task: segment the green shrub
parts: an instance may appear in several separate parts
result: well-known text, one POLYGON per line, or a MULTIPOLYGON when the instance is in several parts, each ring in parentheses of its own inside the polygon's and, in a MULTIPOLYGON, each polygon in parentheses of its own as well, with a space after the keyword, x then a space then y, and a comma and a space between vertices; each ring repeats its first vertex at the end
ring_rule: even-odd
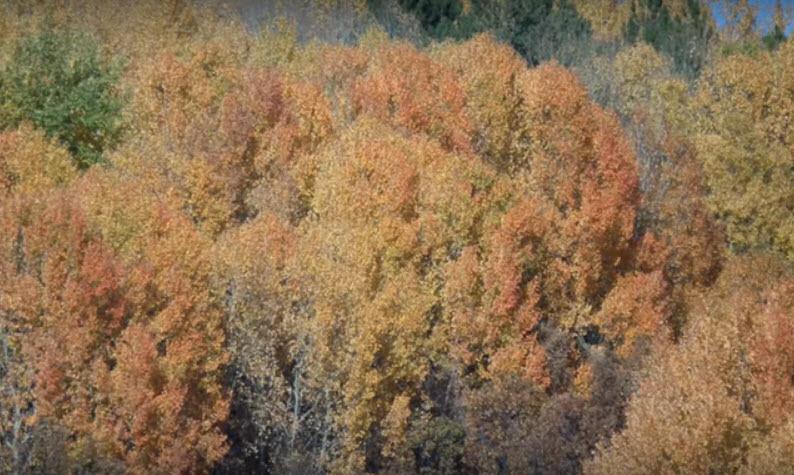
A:
POLYGON ((121 129, 122 100, 117 87, 121 69, 119 61, 108 61, 102 56, 96 43, 90 37, 61 31, 47 30, 20 40, 9 60, 0 71, 0 129, 12 127, 28 120, 48 135, 62 141, 81 169, 102 161, 102 153, 118 141, 121 129))
POLYGON ((659 0, 642 0, 636 2, 624 32, 624 39, 631 44, 643 42, 653 46, 656 50, 673 59, 673 71, 689 79, 697 78, 708 59, 710 47, 716 35, 710 13, 704 2, 696 0, 687 0, 680 2, 679 7, 683 10, 676 16, 670 11, 665 3, 659 0))
MULTIPOLYGON (((579 14, 571 0, 470 0, 466 2, 459 0, 398 0, 399 5, 407 12, 414 15, 430 37, 441 40, 449 38, 464 40, 483 32, 490 32, 500 40, 513 46, 532 66, 553 58, 566 65, 574 64, 590 52, 592 37, 590 26, 579 14)), ((371 9, 378 5, 389 2, 387 0, 368 0, 371 9)))

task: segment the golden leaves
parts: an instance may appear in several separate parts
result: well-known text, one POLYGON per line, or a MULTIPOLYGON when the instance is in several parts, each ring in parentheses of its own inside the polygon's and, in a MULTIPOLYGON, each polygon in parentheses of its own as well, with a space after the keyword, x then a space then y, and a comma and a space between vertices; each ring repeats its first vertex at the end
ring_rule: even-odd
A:
POLYGON ((791 48, 783 47, 773 54, 763 53, 752 57, 738 54, 723 58, 708 71, 700 86, 695 104, 701 116, 700 126, 695 140, 698 156, 703 165, 705 182, 711 191, 708 201, 711 210, 719 215, 726 224, 729 239, 737 248, 757 248, 770 247, 790 257, 791 251, 791 224, 785 204, 791 201, 789 184, 792 178, 790 172, 792 132, 789 116, 792 93, 789 83, 791 48))
MULTIPOLYGON (((626 473, 677 470, 696 472, 714 471, 749 471, 765 465, 758 458, 758 451, 765 448, 779 455, 788 449, 777 438, 788 430, 786 414, 790 412, 791 374, 791 319, 787 307, 790 272, 767 257, 733 257, 715 284, 692 301, 691 319, 679 344, 675 346, 661 345, 646 370, 646 376, 628 408, 626 429, 604 446, 586 471, 590 473, 613 473, 616 466, 626 473), (749 453, 751 460, 750 465, 745 464, 749 453)), ((780 464, 782 460, 771 458, 769 465, 780 464)))
POLYGON ((15 193, 31 196, 45 193, 50 189, 67 184, 76 177, 77 173, 68 152, 45 138, 42 132, 35 130, 30 126, 26 125, 17 130, 0 133, 0 193, 7 194, 15 193))
POLYGON ((526 68, 526 64, 513 49, 486 35, 480 35, 464 43, 443 44, 432 52, 434 58, 451 68, 457 74, 466 97, 465 111, 472 124, 473 146, 489 161, 499 167, 508 168, 520 164, 525 158, 527 152, 522 135, 527 125, 522 116, 520 107, 521 101, 515 86, 516 79, 526 68))
MULTIPOLYGON (((300 45, 293 30, 227 45, 191 8, 173 12, 186 40, 177 49, 166 24, 151 25, 160 35, 137 54, 126 79, 134 95, 130 138, 100 167, 76 177, 62 151, 27 129, 0 134, 0 185, 10 200, 0 203, 0 272, 0 309, 32 328, 27 353, 38 369, 36 390, 41 413, 66 426, 77 448, 94 440, 135 474, 146 470, 204 472, 225 455, 230 388, 234 391, 235 423, 251 425, 258 448, 273 456, 273 472, 308 460, 321 470, 357 473, 376 466, 402 472, 417 470, 415 453, 431 451, 414 437, 420 424, 453 427, 452 466, 495 471, 497 457, 513 470, 532 471, 524 440, 556 430, 557 419, 586 420, 594 400, 624 397, 600 394, 622 366, 642 365, 652 348, 654 363, 630 409, 627 428, 591 467, 596 472, 624 463, 627 471, 732 469, 754 423, 737 395, 751 387, 775 420, 791 406, 782 377, 792 364, 786 348, 791 332, 784 285, 762 306, 748 290, 737 297, 735 318, 721 304, 732 281, 718 283, 720 297, 682 299, 712 285, 722 266, 720 236, 703 204, 700 168, 684 135, 693 127, 684 84, 671 78, 666 63, 645 44, 621 52, 616 62, 623 114, 650 128, 652 147, 671 157, 659 203, 653 203, 653 227, 640 220, 639 165, 618 117, 595 104, 574 74, 553 62, 530 70, 514 51, 486 35, 424 51, 374 34, 360 46, 300 45), (680 346, 671 346, 668 336, 683 325, 686 305, 703 310, 689 321, 680 346), (747 328, 753 339, 743 347, 734 343, 747 328), (673 455, 658 452, 659 439, 672 446, 673 455), (739 367, 737 355, 746 355, 751 372, 739 367), (763 320, 747 309, 763 308, 763 320), (233 373, 231 387, 221 377, 233 373)), ((721 212, 757 213, 758 204, 730 200, 738 191, 724 178, 762 163, 770 175, 745 179, 751 192, 783 183, 791 136, 786 119, 791 52, 783 47, 775 75, 750 78, 752 68, 768 68, 767 59, 736 59, 702 86, 700 150, 715 204, 721 212), (747 142, 732 136, 732 127, 750 128, 747 142)), ((769 440, 785 454, 785 443, 769 440)))

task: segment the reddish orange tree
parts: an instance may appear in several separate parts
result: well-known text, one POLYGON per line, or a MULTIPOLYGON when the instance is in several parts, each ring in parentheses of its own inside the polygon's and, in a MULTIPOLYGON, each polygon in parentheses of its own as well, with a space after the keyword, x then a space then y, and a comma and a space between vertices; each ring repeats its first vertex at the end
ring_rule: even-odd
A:
POLYGON ((632 473, 648 471, 728 471, 746 473, 773 473, 790 467, 786 457, 792 448, 789 441, 792 379, 790 290, 791 272, 777 260, 768 256, 745 256, 731 258, 714 286, 693 299, 691 313, 679 345, 662 349, 655 354, 638 391, 628 406, 626 428, 603 446, 586 471, 593 473, 632 473))
MULTIPOLYGON (((208 467, 226 451, 220 425, 226 414, 225 397, 219 383, 219 371, 224 362, 219 315, 204 289, 195 285, 200 278, 201 260, 184 252, 196 252, 184 222, 169 224, 179 230, 151 245, 152 259, 137 263, 123 262, 92 227, 81 205, 64 189, 46 197, 43 208, 35 210, 23 220, 6 220, 3 235, 12 242, 14 253, 6 263, 9 278, 3 279, 3 312, 12 315, 19 331, 24 331, 23 352, 35 366, 35 401, 38 419, 59 422, 74 434, 73 450, 78 461, 95 453, 120 459, 135 473, 155 468, 186 473, 208 467)), ((168 233, 169 223, 164 218, 159 231, 168 233)))
MULTIPOLYGON (((516 102, 507 109, 519 129, 506 136, 511 143, 502 148, 503 157, 486 157, 493 167, 476 240, 456 254, 446 268, 445 299, 452 352, 462 365, 468 388, 462 392, 465 403, 473 406, 467 413, 467 457, 482 471, 506 466, 519 471, 533 466, 561 470, 566 456, 524 455, 509 443, 518 434, 543 446, 541 431, 553 430, 566 406, 572 418, 597 417, 598 406, 619 397, 597 388, 588 402, 557 394, 573 391, 573 373, 592 370, 591 358, 601 379, 607 376, 610 358, 589 356, 588 343, 573 343, 593 332, 624 359, 649 346, 637 344, 668 341, 671 285, 664 270, 667 260, 663 245, 651 235, 639 236, 635 228, 640 199, 637 167, 633 153, 616 117, 593 104, 576 78, 562 67, 551 64, 517 74, 514 87, 506 79, 502 89, 513 92, 516 102), (524 419, 547 420, 552 426, 531 428, 509 419, 508 387, 534 388, 524 419), (503 404, 486 414, 477 409, 484 401, 503 404), (503 410, 504 418, 489 418, 503 410)), ((570 451, 586 450, 618 423, 604 422, 604 427, 580 436, 585 449, 570 447, 570 451)))

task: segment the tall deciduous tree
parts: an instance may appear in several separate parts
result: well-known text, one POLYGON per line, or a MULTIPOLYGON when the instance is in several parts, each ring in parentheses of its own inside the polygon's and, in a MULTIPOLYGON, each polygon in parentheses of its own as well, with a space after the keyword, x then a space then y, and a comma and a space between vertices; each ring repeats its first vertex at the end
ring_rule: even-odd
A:
POLYGON ((755 56, 736 54, 720 60, 707 73, 699 89, 696 105, 701 117, 695 141, 699 158, 703 166, 705 183, 709 189, 708 203, 711 209, 726 225, 728 237, 734 249, 743 250, 752 248, 775 250, 792 257, 792 229, 788 209, 792 179, 789 164, 792 159, 791 147, 794 139, 787 117, 792 100, 790 72, 794 58, 794 49, 788 43, 772 54, 760 53, 755 56))
POLYGON ((124 461, 131 471, 160 470, 188 472, 211 466, 226 450, 220 424, 226 416, 226 398, 218 380, 225 360, 218 308, 212 303, 206 281, 208 273, 207 262, 187 223, 161 213, 157 228, 161 237, 149 241, 144 261, 131 263, 117 256, 93 228, 82 206, 65 189, 45 196, 43 206, 24 221, 10 219, 3 231, 14 247, 8 277, 3 280, 3 312, 17 315, 16 326, 26 332, 22 348, 35 370, 35 401, 37 418, 62 424, 73 436, 72 450, 77 460, 99 454, 124 461))

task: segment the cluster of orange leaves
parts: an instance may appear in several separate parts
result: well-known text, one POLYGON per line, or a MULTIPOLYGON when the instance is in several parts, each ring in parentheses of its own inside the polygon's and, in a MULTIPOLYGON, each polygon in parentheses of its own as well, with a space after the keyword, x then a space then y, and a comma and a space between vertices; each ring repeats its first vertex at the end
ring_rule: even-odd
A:
MULTIPOLYGON (((552 385, 540 327, 549 326, 579 336, 594 328, 626 360, 649 345, 667 347, 679 328, 674 314, 683 304, 684 287, 707 284, 721 258, 716 235, 698 197, 685 194, 687 185, 699 182, 696 167, 681 166, 669 192, 677 206, 658 211, 667 224, 657 231, 636 228, 642 204, 636 159, 616 115, 595 104, 572 72, 552 62, 530 70, 510 48, 484 35, 464 43, 435 45, 429 52, 386 40, 355 47, 309 45, 282 64, 263 64, 254 46, 242 52, 209 39, 135 58, 136 71, 125 78, 135 91, 127 114, 133 126, 126 141, 108 157, 109 165, 78 175, 65 151, 28 128, 0 133, 0 308, 24 338, 24 352, 35 368, 37 417, 57 421, 73 433, 75 454, 98 451, 124 461, 132 471, 207 472, 229 448, 222 428, 229 411, 230 390, 222 381, 230 357, 275 389, 267 407, 275 422, 290 419, 287 400, 299 398, 288 380, 300 355, 307 392, 322 393, 331 416, 325 427, 335 435, 320 463, 339 472, 361 472, 376 458, 397 467, 404 462, 412 415, 426 399, 422 392, 433 365, 448 364, 465 377, 471 406, 504 396, 490 396, 481 390, 514 379, 542 394, 552 385), (681 207, 693 210, 693 220, 681 219, 681 207)), ((760 370, 754 377, 772 419, 790 409, 791 354, 768 350, 791 345, 793 332, 783 285, 764 308, 770 323, 755 335, 749 355, 760 370)), ((663 145, 681 153, 680 163, 687 163, 686 147, 671 139, 663 145)), ((581 364, 571 346, 571 365, 581 364)))

